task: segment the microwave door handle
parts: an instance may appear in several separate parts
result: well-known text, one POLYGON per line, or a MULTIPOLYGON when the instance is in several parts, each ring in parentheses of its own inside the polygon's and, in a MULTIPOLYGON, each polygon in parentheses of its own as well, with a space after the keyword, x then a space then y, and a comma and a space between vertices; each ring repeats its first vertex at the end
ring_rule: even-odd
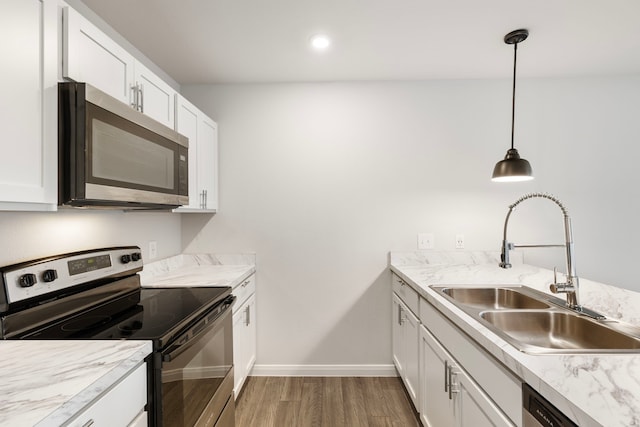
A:
POLYGON ((201 329, 189 339, 183 342, 170 346, 166 351, 162 353, 162 358, 163 362, 170 362, 186 350, 193 346, 194 343, 197 342, 200 337, 213 329, 222 327, 221 322, 230 314, 232 305, 236 298, 235 296, 230 296, 223 302, 224 307, 220 314, 212 321, 208 324, 205 316, 198 324, 191 328, 192 331, 203 324, 207 325, 201 329))

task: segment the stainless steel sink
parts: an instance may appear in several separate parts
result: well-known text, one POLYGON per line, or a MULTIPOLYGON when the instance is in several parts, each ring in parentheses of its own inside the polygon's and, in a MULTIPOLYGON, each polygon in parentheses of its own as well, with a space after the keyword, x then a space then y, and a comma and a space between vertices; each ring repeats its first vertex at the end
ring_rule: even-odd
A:
POLYGON ((625 334, 612 329, 606 325, 585 317, 562 311, 485 311, 480 313, 480 317, 507 335, 522 347, 526 346, 525 351, 545 352, 538 348, 571 351, 610 350, 633 350, 640 351, 640 339, 625 334))
POLYGON ((483 309, 541 309, 550 308, 549 304, 527 295, 512 288, 497 288, 443 288, 442 292, 457 302, 468 306, 483 309))
POLYGON ((467 287, 447 287, 431 286, 434 290, 520 351, 533 354, 572 353, 640 353, 640 328, 613 320, 604 318, 593 318, 594 312, 581 313, 567 308, 564 300, 552 296, 525 286, 467 287))

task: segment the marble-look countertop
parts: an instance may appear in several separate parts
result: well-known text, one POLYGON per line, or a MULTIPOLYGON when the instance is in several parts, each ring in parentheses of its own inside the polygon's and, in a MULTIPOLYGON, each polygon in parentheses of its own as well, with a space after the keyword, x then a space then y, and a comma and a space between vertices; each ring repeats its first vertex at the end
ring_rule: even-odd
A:
POLYGON ((182 254, 177 256, 158 261, 145 265, 141 274, 141 286, 155 288, 180 287, 220 287, 229 286, 233 288, 241 283, 255 272, 255 254, 182 254))
MULTIPOLYGON (((390 253, 390 268, 413 287, 420 294, 485 349, 490 354, 550 401, 560 410, 582 427, 599 426, 640 426, 640 354, 627 354, 531 355, 519 351, 428 286, 432 285, 460 286, 480 285, 524 285, 550 294, 548 287, 553 278, 552 271, 525 264, 516 264, 510 269, 502 269, 497 266, 500 254, 487 252, 453 252, 449 253, 427 252, 390 253)), ((611 318, 640 326, 640 293, 598 283, 580 278, 580 295, 582 304, 611 318)))
POLYGON ((0 341, 0 425, 16 427, 23 426, 60 426, 86 407, 127 373, 143 362, 144 358, 152 352, 151 341, 72 341, 58 340, 36 341, 27 340, 7 341, 0 341))

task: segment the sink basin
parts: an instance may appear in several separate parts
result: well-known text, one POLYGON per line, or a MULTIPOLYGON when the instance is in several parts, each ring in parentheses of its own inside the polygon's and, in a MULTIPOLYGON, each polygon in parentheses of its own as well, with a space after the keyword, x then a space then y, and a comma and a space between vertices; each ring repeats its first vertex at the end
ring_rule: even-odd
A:
POLYGON ((586 308, 579 312, 567 308, 564 301, 556 297, 522 285, 503 285, 492 287, 477 287, 431 286, 431 288, 504 340, 522 352, 533 354, 615 353, 640 353, 640 327, 608 319, 586 308))
POLYGON ((562 311, 550 311, 485 311, 480 313, 480 317, 511 338, 522 345, 516 347, 525 346, 524 351, 533 350, 529 346, 540 347, 544 349, 558 349, 566 351, 599 350, 612 351, 635 350, 640 352, 640 339, 617 331, 600 322, 594 321, 586 317, 562 311))
POLYGON ((513 288, 445 288, 441 291, 457 302, 464 305, 481 309, 542 309, 549 308, 550 305, 533 297, 526 295, 513 288))

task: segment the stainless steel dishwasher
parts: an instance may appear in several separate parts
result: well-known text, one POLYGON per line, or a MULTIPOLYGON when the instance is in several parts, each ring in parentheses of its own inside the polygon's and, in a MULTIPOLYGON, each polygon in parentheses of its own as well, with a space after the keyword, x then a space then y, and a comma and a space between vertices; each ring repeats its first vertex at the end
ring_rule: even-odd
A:
POLYGON ((579 427, 562 413, 536 391, 526 384, 523 384, 523 427, 579 427))

